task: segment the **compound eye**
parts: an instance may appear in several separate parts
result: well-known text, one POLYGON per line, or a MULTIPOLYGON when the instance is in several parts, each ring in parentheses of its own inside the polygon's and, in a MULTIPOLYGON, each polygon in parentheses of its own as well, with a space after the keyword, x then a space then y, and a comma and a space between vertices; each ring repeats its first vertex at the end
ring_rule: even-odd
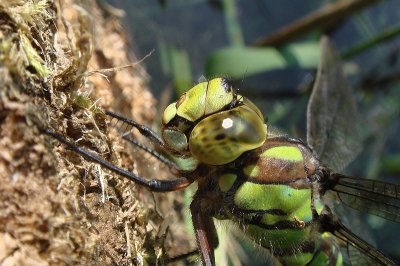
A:
POLYGON ((239 157, 242 153, 259 147, 265 142, 267 126, 257 113, 250 107, 243 105, 230 110, 220 112, 212 115, 202 120, 195 126, 190 135, 189 142, 189 146, 192 156, 204 164, 215 165, 221 165, 230 163, 239 157))

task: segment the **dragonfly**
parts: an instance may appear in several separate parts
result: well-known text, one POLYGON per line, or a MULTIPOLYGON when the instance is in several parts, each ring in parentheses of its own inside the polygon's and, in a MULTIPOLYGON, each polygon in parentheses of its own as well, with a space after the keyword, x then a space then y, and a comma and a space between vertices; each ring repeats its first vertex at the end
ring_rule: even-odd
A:
POLYGON ((328 37, 321 40, 321 55, 316 79, 307 109, 307 143, 300 139, 277 132, 268 125, 258 107, 238 92, 226 78, 217 78, 200 82, 167 107, 163 114, 161 136, 149 128, 108 110, 103 111, 112 119, 136 129, 172 157, 179 159, 179 165, 159 155, 130 137, 114 124, 121 132, 123 138, 144 149, 168 165, 175 178, 170 180, 147 179, 118 167, 67 140, 62 136, 49 129, 43 131, 74 151, 120 175, 154 192, 171 192, 185 189, 195 181, 198 188, 193 197, 190 209, 198 250, 202 264, 206 266, 216 265, 214 251, 219 242, 213 219, 230 221, 249 238, 268 252, 281 265, 399 265, 395 261, 352 232, 335 212, 333 202, 338 202, 351 208, 400 223, 400 185, 343 175, 337 172, 354 159, 360 146, 360 139, 357 132, 357 107, 351 88, 344 76, 339 58, 328 37))

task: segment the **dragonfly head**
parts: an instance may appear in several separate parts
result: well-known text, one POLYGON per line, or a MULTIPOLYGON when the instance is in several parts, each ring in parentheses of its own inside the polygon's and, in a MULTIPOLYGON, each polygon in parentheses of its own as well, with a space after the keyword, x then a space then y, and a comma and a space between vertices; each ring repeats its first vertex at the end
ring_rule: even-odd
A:
POLYGON ((266 131, 267 127, 264 121, 261 111, 249 100, 238 94, 233 88, 227 79, 223 78, 216 78, 209 81, 199 83, 191 89, 182 95, 178 101, 173 103, 166 108, 163 117, 163 137, 169 148, 180 153, 184 157, 193 157, 202 163, 209 165, 221 165, 229 163, 235 160, 244 152, 260 147, 266 139, 266 131))

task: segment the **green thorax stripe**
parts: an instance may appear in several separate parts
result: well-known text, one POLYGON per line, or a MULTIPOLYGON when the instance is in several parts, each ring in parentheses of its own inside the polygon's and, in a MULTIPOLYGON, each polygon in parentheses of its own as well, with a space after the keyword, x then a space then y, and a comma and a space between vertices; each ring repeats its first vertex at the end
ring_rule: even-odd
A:
POLYGON ((296 189, 287 185, 259 184, 244 182, 237 190, 234 196, 234 203, 237 208, 244 212, 257 214, 264 213, 260 221, 265 224, 271 225, 283 220, 294 221, 295 217, 307 223, 312 220, 311 201, 311 189, 296 189), (268 212, 268 210, 273 210, 275 211, 268 212))
MULTIPOLYGON (((254 225, 247 225, 245 228, 245 232, 247 236, 262 246, 270 250, 279 250, 283 251, 288 255, 292 255, 297 252, 296 248, 297 249, 305 243, 314 243, 315 239, 311 236, 317 236, 316 234, 312 234, 312 232, 316 232, 315 226, 310 226, 303 229, 294 229, 272 230, 260 230, 260 228, 254 225)), ((309 250, 310 253, 313 253, 313 250, 309 250)))
POLYGON ((322 235, 318 235, 314 240, 314 242, 306 242, 302 243, 298 249, 281 249, 279 250, 275 249, 271 249, 276 258, 284 265, 301 265, 318 266, 322 265, 339 266, 343 265, 343 257, 340 250, 339 246, 336 241, 331 235, 327 233, 323 233, 322 235), (298 250, 294 253, 293 250, 298 250))
POLYGON ((285 146, 281 145, 283 146, 278 146, 268 149, 263 152, 262 156, 278 159, 296 162, 299 162, 303 160, 302 154, 298 148, 293 146, 285 146))

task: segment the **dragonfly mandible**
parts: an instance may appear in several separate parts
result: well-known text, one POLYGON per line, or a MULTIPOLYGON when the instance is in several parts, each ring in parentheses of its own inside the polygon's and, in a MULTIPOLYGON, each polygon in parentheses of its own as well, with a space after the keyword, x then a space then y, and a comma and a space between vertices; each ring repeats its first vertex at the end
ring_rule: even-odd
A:
MULTIPOLYGON (((219 244, 213 219, 230 220, 248 237, 265 249, 282 265, 340 265, 347 263, 393 265, 397 263, 356 235, 342 223, 326 199, 330 197, 352 208, 400 223, 400 185, 346 176, 335 172, 353 159, 360 144, 356 127, 356 106, 351 89, 344 78, 339 58, 327 38, 323 38, 321 45, 321 58, 316 80, 308 106, 307 125, 307 144, 299 139, 275 132, 269 128, 257 106, 237 92, 226 78, 218 78, 201 82, 182 95, 179 100, 167 106, 162 119, 163 127, 161 136, 147 127, 109 111, 104 111, 107 115, 121 123, 130 125, 173 157, 178 157, 185 163, 179 168, 175 163, 161 159, 170 166, 171 173, 179 178, 171 180, 149 180, 117 167, 68 141, 63 137, 50 130, 45 130, 46 134, 50 135, 80 154, 122 176, 155 192, 169 192, 184 189, 194 182, 199 185, 190 207, 200 258, 204 266, 216 265, 214 250, 219 244), (357 250, 357 260, 347 255, 349 249, 357 250)), ((136 141, 123 134, 124 138, 138 145, 136 141)))

